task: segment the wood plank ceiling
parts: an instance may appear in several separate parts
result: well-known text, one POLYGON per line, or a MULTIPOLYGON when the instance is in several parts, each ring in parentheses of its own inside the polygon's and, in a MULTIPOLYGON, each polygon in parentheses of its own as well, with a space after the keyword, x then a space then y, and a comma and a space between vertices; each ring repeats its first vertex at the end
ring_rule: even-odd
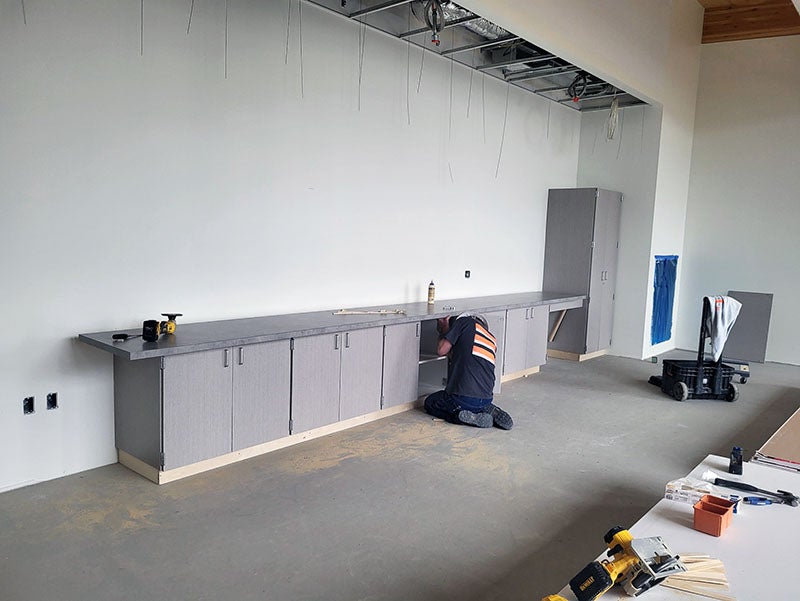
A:
POLYGON ((705 8, 702 42, 707 43, 761 38, 800 34, 800 16, 798 8, 792 0, 697 0, 705 8))

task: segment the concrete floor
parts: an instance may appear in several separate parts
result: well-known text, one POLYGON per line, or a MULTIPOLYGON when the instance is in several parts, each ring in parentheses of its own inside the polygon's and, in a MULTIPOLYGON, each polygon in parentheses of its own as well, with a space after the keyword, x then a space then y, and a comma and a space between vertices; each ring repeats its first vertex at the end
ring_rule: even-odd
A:
POLYGON ((160 487, 116 464, 0 495, 0 597, 3 601, 42 600, 317 600, 475 601, 537 599, 560 588, 604 547, 602 535, 613 525, 630 526, 661 498, 666 481, 684 475, 708 453, 727 455, 733 443, 745 447, 747 459, 800 404, 800 367, 775 364, 756 365, 737 403, 691 400, 680 404, 647 383, 648 376, 659 373, 662 365, 604 356, 582 364, 552 360, 535 376, 506 384, 496 402, 512 414, 517 425, 509 432, 454 426, 413 411, 160 487))

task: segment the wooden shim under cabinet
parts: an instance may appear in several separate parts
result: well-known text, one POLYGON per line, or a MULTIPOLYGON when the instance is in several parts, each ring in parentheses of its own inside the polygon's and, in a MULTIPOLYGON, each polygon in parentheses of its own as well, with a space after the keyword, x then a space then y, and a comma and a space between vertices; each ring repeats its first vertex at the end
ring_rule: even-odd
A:
POLYGON ((504 383, 508 381, 535 374, 540 371, 540 367, 537 366, 509 374, 506 374, 501 377, 501 383, 504 383))
POLYGON ((261 455, 306 441, 321 437, 416 408, 421 405, 421 400, 418 400, 317 428, 199 462, 165 471, 161 471, 145 463, 122 450, 118 450, 119 462, 133 471, 158 484, 164 484, 261 455))
POLYGON ((547 349, 547 356, 562 359, 576 361, 580 362, 602 356, 608 354, 608 349, 605 349, 585 354, 573 353, 551 349, 547 349))

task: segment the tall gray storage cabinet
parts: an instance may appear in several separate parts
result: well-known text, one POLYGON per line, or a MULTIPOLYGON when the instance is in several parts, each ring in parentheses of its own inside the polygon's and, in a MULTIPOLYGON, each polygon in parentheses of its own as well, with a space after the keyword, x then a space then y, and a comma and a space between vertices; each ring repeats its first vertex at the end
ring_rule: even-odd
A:
MULTIPOLYGON (((577 359, 609 348, 611 343, 622 193, 595 188, 576 188, 572 189, 550 189, 548 199, 543 284, 543 292, 564 292, 588 295, 582 307, 566 311, 554 339, 548 342, 548 351, 558 355, 577 355, 577 359)), ((560 316, 555 311, 550 317, 550 332, 560 316)))

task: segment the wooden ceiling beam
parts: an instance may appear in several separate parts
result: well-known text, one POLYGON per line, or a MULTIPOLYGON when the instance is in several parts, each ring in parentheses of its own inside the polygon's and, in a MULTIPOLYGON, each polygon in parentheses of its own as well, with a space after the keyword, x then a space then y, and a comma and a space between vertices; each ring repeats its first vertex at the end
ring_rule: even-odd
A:
POLYGON ((750 5, 706 8, 704 19, 702 43, 708 43, 792 35, 800 34, 800 15, 791 0, 774 0, 750 5))

